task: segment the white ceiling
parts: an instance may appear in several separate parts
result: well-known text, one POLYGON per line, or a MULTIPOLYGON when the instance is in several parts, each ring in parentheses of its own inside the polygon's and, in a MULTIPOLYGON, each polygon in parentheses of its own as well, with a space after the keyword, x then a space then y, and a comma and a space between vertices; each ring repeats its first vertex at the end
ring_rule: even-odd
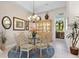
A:
MULTIPOLYGON (((41 12, 48 11, 58 8, 63 7, 67 4, 66 3, 65 1, 34 1, 34 7, 35 5, 34 9, 35 7, 35 13, 40 13, 41 12)), ((33 12, 33 1, 18 1, 16 2, 27 10, 31 12, 33 12)))

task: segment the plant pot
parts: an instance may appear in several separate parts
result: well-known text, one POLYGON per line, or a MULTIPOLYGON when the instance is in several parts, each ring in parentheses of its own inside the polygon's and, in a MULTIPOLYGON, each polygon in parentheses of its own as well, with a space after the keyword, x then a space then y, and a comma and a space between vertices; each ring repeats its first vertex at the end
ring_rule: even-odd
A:
POLYGON ((2 44, 1 49, 3 52, 5 49, 5 44, 2 44))
POLYGON ((71 47, 70 48, 70 52, 74 55, 78 55, 78 48, 74 47, 75 48, 71 47))

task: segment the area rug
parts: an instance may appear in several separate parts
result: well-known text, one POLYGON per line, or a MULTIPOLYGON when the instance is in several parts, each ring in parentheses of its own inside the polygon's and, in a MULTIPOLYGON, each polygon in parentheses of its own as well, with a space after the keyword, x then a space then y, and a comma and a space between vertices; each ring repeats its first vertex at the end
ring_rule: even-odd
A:
MULTIPOLYGON (((49 47, 42 50, 42 58, 51 58, 54 54, 55 52, 53 47, 49 47)), ((8 58, 19 58, 20 53, 19 50, 20 49, 16 50, 16 47, 13 47, 8 53, 8 58)), ((29 58, 40 58, 40 51, 38 47, 37 49, 31 50, 30 49, 29 58)), ((20 58, 27 58, 27 52, 26 51, 22 51, 22 54, 20 58)))

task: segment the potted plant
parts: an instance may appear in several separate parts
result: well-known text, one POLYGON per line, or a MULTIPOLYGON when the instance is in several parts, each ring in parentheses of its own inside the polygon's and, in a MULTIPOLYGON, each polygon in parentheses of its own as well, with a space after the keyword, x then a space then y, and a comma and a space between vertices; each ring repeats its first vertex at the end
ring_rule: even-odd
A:
POLYGON ((78 55, 78 48, 76 46, 79 40, 79 31, 77 22, 74 22, 72 25, 72 32, 66 36, 68 37, 68 38, 72 40, 72 45, 71 43, 72 46, 70 48, 70 52, 75 55, 78 55))
POLYGON ((6 38, 4 34, 3 33, 2 31, 1 35, 1 39, 2 43, 1 48, 4 52, 5 48, 6 38))

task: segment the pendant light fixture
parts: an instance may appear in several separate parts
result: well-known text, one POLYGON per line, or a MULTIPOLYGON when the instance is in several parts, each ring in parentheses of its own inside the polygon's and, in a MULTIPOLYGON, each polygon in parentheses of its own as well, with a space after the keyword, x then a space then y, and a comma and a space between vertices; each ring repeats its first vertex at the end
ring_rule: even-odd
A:
POLYGON ((39 20, 40 20, 40 17, 39 16, 35 14, 35 9, 34 0, 33 2, 33 12, 32 16, 30 16, 29 15, 28 20, 34 23, 39 20))
MULTIPOLYGON (((48 10, 47 11, 45 15, 45 19, 48 20, 49 19, 48 10)), ((48 4, 45 5, 48 7, 48 4)), ((48 9, 47 7, 46 9, 48 9)))
POLYGON ((46 20, 50 18, 49 17, 48 13, 46 13, 45 18, 46 20))

